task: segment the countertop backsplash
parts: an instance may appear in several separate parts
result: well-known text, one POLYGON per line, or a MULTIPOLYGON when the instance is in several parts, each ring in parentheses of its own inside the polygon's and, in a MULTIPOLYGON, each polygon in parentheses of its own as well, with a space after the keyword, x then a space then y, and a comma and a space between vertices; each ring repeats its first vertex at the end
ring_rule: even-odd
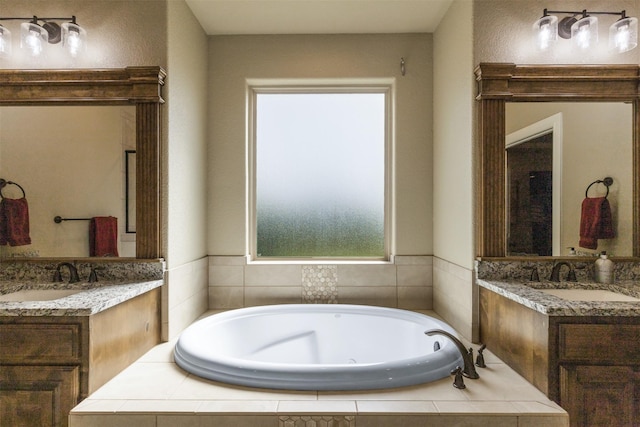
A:
MULTIPOLYGON (((569 257, 560 259, 522 260, 507 259, 503 260, 491 259, 480 259, 476 261, 475 266, 477 278, 487 280, 531 281, 533 269, 537 270, 540 281, 549 280, 554 264, 559 261, 567 261, 574 267, 577 282, 594 282, 594 270, 596 258, 574 257, 573 259, 569 257)), ((614 277, 616 281, 640 280, 640 262, 614 259, 614 277)), ((568 270, 564 266, 561 271, 561 278, 563 282, 568 270)))
MULTIPOLYGON (((62 262, 68 262, 76 266, 81 282, 86 283, 93 267, 96 271, 98 281, 115 283, 136 281, 159 280, 163 279, 164 265, 164 260, 136 261, 138 260, 110 262, 99 261, 95 262, 86 259, 80 260, 64 260, 45 260, 34 262, 33 260, 21 261, 7 260, 0 263, 0 282, 12 282, 16 281, 34 283, 51 283, 58 265, 62 262)), ((63 279, 66 283, 69 273, 67 268, 62 269, 63 279)))

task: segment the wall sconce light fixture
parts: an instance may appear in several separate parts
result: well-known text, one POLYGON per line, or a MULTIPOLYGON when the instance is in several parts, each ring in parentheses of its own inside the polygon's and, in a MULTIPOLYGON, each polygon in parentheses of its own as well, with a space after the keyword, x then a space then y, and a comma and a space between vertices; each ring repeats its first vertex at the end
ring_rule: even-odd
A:
POLYGON ((631 50, 637 46, 638 32, 638 18, 626 16, 626 11, 616 12, 590 12, 586 10, 578 11, 550 11, 545 8, 542 17, 533 24, 533 28, 536 44, 541 50, 546 50, 556 42, 559 37, 572 40, 575 46, 581 49, 587 49, 597 44, 598 40, 598 19, 595 15, 620 15, 619 19, 610 26, 609 33, 609 50, 620 53, 631 50), (556 16, 549 14, 563 14, 568 15, 559 20, 556 16))
MULTIPOLYGON (((64 48, 74 59, 86 49, 86 31, 76 23, 76 17, 63 18, 49 17, 44 18, 35 16, 27 18, 15 17, 0 17, 0 21, 26 21, 20 24, 20 47, 26 51, 29 56, 36 57, 40 56, 45 50, 48 44, 57 44, 62 41, 64 48), (61 25, 57 21, 64 21, 61 25)), ((6 58, 12 55, 12 38, 11 31, 0 23, 0 58, 6 58)))

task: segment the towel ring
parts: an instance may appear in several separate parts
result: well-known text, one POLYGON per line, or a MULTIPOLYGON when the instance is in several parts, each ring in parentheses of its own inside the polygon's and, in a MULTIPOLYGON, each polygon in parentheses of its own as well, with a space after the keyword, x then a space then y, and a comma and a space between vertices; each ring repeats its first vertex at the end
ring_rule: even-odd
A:
POLYGON ((607 198, 609 194, 609 188, 613 183, 613 179, 610 177, 606 177, 602 180, 597 180, 591 183, 587 188, 585 192, 585 198, 588 198, 588 192, 591 187, 595 184, 602 183, 606 188, 606 193, 605 198, 607 198))
POLYGON ((22 186, 12 181, 8 181, 4 179, 0 179, 0 198, 4 199, 5 198, 3 194, 2 195, 2 190, 5 186, 9 184, 17 186, 22 192, 23 194, 23 198, 26 198, 26 194, 25 191, 22 186))

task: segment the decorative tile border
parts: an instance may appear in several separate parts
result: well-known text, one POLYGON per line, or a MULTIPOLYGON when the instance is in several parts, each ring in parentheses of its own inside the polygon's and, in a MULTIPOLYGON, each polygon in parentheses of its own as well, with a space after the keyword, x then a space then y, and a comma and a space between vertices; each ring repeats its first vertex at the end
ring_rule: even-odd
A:
POLYGON ((356 427, 355 416, 336 416, 306 415, 300 416, 279 416, 279 427, 356 427))
POLYGON ((302 299, 304 303, 338 303, 338 280, 337 265, 304 265, 302 268, 302 299))

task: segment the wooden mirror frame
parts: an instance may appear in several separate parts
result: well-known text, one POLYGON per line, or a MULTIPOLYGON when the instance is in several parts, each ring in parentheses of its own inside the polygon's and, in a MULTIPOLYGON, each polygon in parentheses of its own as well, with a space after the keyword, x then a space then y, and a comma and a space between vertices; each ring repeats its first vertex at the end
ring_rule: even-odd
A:
POLYGON ((166 75, 165 71, 159 67, 128 67, 121 69, 27 70, 0 70, 0 106, 52 105, 56 106, 75 105, 136 105, 136 183, 136 258, 147 259, 154 259, 162 256, 160 232, 160 154, 160 107, 164 102, 161 91, 166 75))
POLYGON ((632 175, 633 179, 632 215, 633 239, 632 256, 640 256, 639 230, 640 188, 640 112, 640 67, 636 65, 520 65, 509 63, 480 63, 475 70, 478 91, 475 99, 479 100, 476 160, 476 250, 479 257, 506 257, 506 162, 505 145, 506 129, 505 102, 625 102, 633 105, 632 135, 633 153, 632 175))

